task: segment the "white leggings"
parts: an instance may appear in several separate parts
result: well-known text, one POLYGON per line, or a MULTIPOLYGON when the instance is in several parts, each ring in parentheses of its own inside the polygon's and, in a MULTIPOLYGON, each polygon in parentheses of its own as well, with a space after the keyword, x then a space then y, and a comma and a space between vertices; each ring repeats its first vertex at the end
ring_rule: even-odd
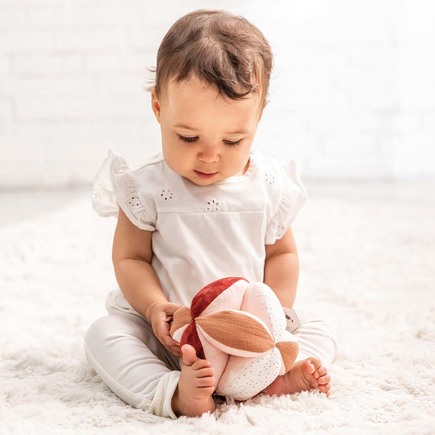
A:
MULTIPOLYGON (((142 409, 157 416, 176 418, 171 406, 172 398, 177 386, 180 373, 180 359, 167 351, 154 335, 150 324, 129 305, 119 290, 114 290, 107 296, 106 307, 109 315, 99 319, 91 325, 85 337, 85 350, 88 361, 109 388, 121 399, 134 407, 142 409)), ((326 368, 334 358, 336 348, 335 335, 331 325, 317 317, 303 311, 297 310, 300 325, 291 331, 299 341, 299 352, 296 362, 312 356, 318 357, 326 368)))

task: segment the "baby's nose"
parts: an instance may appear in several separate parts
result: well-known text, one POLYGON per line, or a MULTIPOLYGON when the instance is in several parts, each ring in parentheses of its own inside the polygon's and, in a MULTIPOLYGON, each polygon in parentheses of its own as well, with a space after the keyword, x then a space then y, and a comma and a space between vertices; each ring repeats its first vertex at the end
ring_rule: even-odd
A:
POLYGON ((200 160, 207 163, 211 163, 215 162, 219 160, 219 154, 217 149, 213 146, 209 146, 202 148, 199 154, 199 160, 200 160))

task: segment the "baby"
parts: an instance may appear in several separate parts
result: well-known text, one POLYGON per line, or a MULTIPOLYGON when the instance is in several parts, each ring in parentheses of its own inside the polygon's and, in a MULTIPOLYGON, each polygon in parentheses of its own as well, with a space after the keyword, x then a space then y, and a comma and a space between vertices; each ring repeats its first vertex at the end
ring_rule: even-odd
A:
POLYGON ((169 29, 158 50, 155 83, 151 91, 152 109, 161 128, 162 152, 133 169, 118 155, 110 153, 97 175, 93 203, 99 215, 118 217, 113 244, 113 264, 119 288, 110 293, 106 302, 108 315, 96 321, 89 329, 84 340, 88 361, 112 391, 127 403, 157 415, 174 418, 181 415, 196 416, 215 409, 213 396, 215 385, 213 368, 209 361, 198 358, 193 347, 185 344, 181 350, 168 333, 173 313, 181 306, 189 306, 196 292, 210 282, 226 276, 242 276, 251 281, 263 282, 273 289, 287 314, 289 331, 298 339, 299 352, 295 365, 286 375, 277 377, 262 394, 279 395, 315 389, 328 394, 331 381, 326 369, 335 355, 335 341, 331 327, 323 320, 299 310, 297 316, 293 308, 298 278, 298 256, 290 224, 305 200, 305 192, 293 163, 276 162, 251 149, 257 127, 266 104, 272 61, 270 46, 260 31, 245 19, 222 11, 199 10, 182 17, 169 29))

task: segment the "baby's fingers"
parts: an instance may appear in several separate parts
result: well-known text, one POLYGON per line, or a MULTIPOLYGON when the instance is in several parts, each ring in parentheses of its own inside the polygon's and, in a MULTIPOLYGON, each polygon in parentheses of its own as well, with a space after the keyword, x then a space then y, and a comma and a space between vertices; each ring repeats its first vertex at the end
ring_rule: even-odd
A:
POLYGON ((160 341, 170 352, 178 356, 180 351, 180 347, 179 343, 172 338, 169 333, 168 326, 165 322, 158 328, 158 334, 157 334, 160 341))
POLYGON ((168 350, 175 355, 179 356, 180 354, 180 344, 168 336, 164 339, 163 343, 168 350))
POLYGON ((170 346, 168 349, 174 355, 179 357, 180 355, 180 347, 179 343, 176 343, 175 341, 175 345, 170 346))

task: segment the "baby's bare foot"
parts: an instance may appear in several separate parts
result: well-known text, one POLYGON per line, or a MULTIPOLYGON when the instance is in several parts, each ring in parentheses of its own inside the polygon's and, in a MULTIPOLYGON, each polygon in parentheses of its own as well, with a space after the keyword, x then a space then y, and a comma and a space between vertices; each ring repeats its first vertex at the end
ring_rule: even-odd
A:
POLYGON ((289 394, 308 390, 317 389, 321 392, 328 394, 330 387, 330 381, 331 379, 327 372, 326 368, 322 366, 320 361, 318 358, 310 357, 305 360, 297 362, 289 372, 282 376, 280 376, 262 392, 265 394, 270 395, 278 395, 289 394))
POLYGON ((186 344, 181 349, 183 363, 178 386, 172 399, 172 407, 175 414, 188 416, 192 417, 201 415, 206 412, 215 410, 215 406, 212 394, 215 388, 214 371, 210 363, 206 360, 200 359, 197 357, 195 349, 191 346, 186 344))

